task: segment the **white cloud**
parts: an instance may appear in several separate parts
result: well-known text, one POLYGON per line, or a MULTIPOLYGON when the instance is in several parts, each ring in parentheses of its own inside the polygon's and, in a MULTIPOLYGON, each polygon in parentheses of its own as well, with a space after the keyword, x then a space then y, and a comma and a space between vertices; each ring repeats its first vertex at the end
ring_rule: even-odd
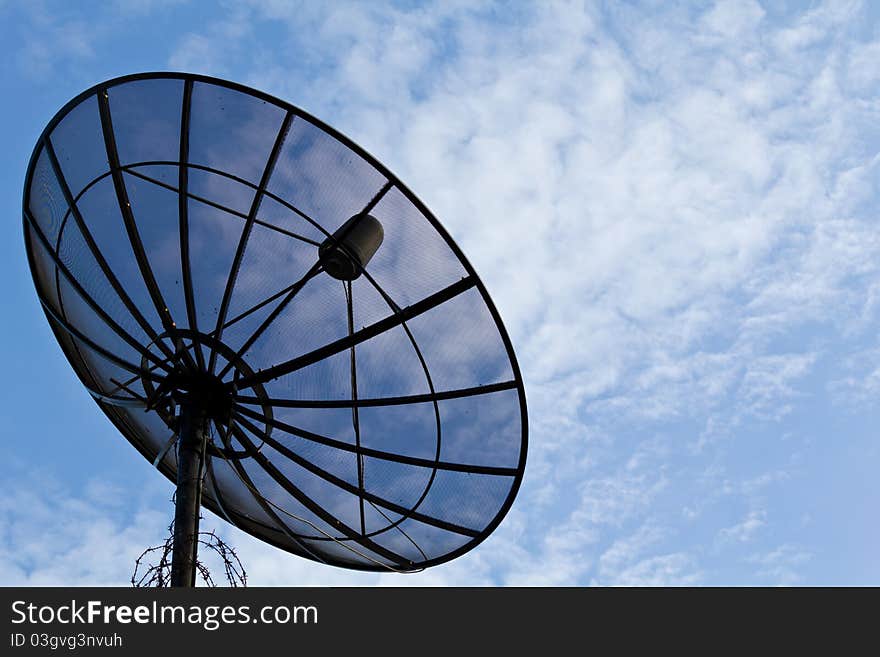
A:
POLYGON ((644 524, 633 533, 616 540, 601 555, 595 577, 591 583, 595 585, 630 586, 677 586, 696 585, 702 580, 702 574, 693 555, 686 552, 657 553, 657 547, 667 535, 666 531, 652 524, 644 524))
POLYGON ((782 586, 790 586, 802 582, 802 577, 799 572, 801 568, 810 562, 814 555, 808 550, 796 545, 784 544, 768 552, 754 554, 747 559, 748 563, 753 564, 756 569, 757 576, 764 579, 769 583, 782 586))
POLYGON ((199 31, 189 33, 184 36, 169 59, 170 69, 199 73, 211 73, 222 67, 225 60, 239 51, 242 40, 255 36, 246 10, 238 5, 230 5, 225 7, 220 18, 211 21, 199 31))
POLYGON ((113 0, 113 4, 117 12, 124 15, 143 16, 161 10, 165 10, 173 8, 178 5, 186 4, 189 0, 113 0))
MULTIPOLYGON (((74 491, 59 484, 56 474, 38 471, 6 473, 0 498, 0 512, 3 518, 0 546, 0 581, 7 586, 93 585, 120 586, 128 583, 137 557, 148 546, 162 543, 167 533, 168 518, 156 508, 158 489, 148 489, 135 496, 132 490, 94 479, 83 490, 74 491)), ((173 508, 169 502, 164 509, 169 511, 173 508)))
POLYGON ((630 566, 619 573, 616 578, 607 583, 618 586, 694 586, 700 582, 700 573, 694 571, 695 567, 692 558, 684 553, 674 553, 649 557, 630 566))
POLYGON ((739 2, 735 0, 724 0, 715 4, 702 18, 701 22, 709 29, 719 33, 727 38, 737 37, 744 33, 753 31, 757 28, 765 13, 759 3, 753 0, 746 2, 739 2))
POLYGON ((15 7, 17 12, 21 12, 24 20, 12 24, 17 26, 21 43, 20 47, 15 53, 15 63, 25 76, 40 79, 46 78, 58 65, 79 61, 95 59, 93 44, 95 33, 95 26, 82 19, 63 12, 54 11, 42 2, 32 2, 15 7))
POLYGON ((762 510, 752 510, 748 514, 741 522, 729 527, 722 528, 719 532, 718 537, 720 542, 723 543, 731 541, 746 542, 750 541, 759 530, 766 525, 766 513, 762 510))

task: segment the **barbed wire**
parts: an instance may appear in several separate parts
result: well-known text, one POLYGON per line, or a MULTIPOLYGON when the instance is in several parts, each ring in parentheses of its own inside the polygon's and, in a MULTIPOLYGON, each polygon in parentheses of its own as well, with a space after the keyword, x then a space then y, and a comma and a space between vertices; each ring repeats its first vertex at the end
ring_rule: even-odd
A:
MULTIPOLYGON (((174 522, 168 526, 169 536, 162 544, 145 549, 136 560, 131 582, 132 587, 171 587, 171 577, 174 522), (158 561, 153 562, 154 556, 158 556, 158 561)), ((247 587, 247 575, 235 550, 223 541, 213 530, 198 532, 199 555, 204 548, 217 555, 222 563, 227 584, 231 587, 247 587)), ((205 563, 197 557, 195 565, 196 570, 204 585, 215 588, 217 585, 205 563)))

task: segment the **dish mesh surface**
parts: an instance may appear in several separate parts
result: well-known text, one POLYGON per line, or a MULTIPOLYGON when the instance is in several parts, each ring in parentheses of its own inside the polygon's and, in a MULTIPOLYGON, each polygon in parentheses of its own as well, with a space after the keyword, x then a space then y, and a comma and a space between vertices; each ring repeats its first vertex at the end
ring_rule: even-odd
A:
POLYGON ((125 437, 172 481, 176 479, 175 431, 178 402, 188 380, 214 381, 232 403, 227 413, 210 418, 203 504, 245 531, 293 553, 330 564, 361 569, 411 571, 448 560, 475 546, 495 528, 513 501, 524 470, 527 434, 524 391, 509 339, 481 282, 441 225, 401 182, 353 142, 294 106, 231 83, 190 75, 146 74, 105 82, 74 99, 52 120, 34 150, 24 189, 24 232, 35 285, 53 331, 82 382, 125 437), (357 214, 369 214, 380 222, 385 236, 374 256, 353 281, 335 279, 322 269, 317 250, 326 241, 345 249, 333 233, 357 214))

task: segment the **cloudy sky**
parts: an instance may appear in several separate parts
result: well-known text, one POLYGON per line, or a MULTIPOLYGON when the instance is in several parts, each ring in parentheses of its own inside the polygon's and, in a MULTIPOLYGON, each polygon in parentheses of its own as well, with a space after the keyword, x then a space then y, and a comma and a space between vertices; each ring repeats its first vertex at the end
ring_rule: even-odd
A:
POLYGON ((126 584, 139 551, 164 539, 173 487, 122 439, 76 380, 42 314, 28 272, 21 233, 21 188, 30 151, 44 125, 68 99, 101 80, 143 70, 182 70, 226 78, 270 92, 328 121, 383 161, 424 200, 458 241, 492 294, 516 347, 529 399, 530 447, 524 484, 510 513, 494 535, 468 555, 415 576, 363 574, 317 565, 267 547, 209 514, 204 523, 237 547, 253 584, 532 585, 706 584, 880 584, 879 476, 880 310, 880 4, 869 2, 482 2, 390 3, 121 1, 72 3, 0 1, 3 148, 0 203, 6 218, 0 248, 5 301, 0 329, 7 381, 0 396, 0 585, 126 584))

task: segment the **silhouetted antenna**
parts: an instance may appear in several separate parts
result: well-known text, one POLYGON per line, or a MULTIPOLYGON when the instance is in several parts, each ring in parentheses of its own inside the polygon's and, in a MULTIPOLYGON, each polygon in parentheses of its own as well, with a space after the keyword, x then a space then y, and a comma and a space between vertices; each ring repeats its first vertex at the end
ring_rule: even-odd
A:
POLYGON ((241 85, 191 74, 149 73, 109 80, 77 96, 52 119, 38 141, 27 171, 23 202, 25 242, 36 289, 56 338, 83 383, 120 432, 177 487, 170 582, 177 587, 194 585, 197 568, 199 509, 203 505, 248 533, 285 550, 327 564, 366 570, 412 572, 453 559, 476 546, 496 528, 515 499, 526 463, 527 421, 523 383, 508 336, 481 280, 439 222, 393 174, 349 139, 292 105, 241 85))

